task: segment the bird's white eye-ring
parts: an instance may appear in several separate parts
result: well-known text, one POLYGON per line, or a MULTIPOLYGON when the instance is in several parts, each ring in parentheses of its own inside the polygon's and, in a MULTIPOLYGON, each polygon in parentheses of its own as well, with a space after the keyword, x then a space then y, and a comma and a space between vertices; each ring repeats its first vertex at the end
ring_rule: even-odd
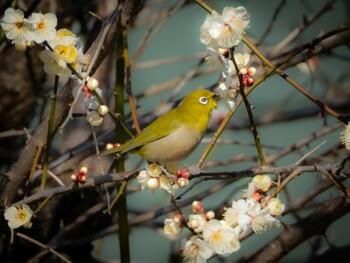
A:
POLYGON ((200 103, 204 105, 208 103, 208 98, 204 97, 200 97, 199 100, 200 103))

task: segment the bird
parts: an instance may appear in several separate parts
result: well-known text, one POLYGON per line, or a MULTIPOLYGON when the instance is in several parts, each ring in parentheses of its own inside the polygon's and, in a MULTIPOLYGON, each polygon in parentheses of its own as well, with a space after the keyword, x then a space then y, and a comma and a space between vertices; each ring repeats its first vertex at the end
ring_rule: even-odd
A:
POLYGON ((158 118, 129 141, 117 147, 103 151, 100 155, 105 155, 114 153, 118 153, 122 154, 127 153, 136 154, 151 163, 157 163, 167 167, 173 167, 177 165, 183 160, 187 158, 198 146, 206 132, 210 118, 213 109, 217 108, 217 103, 219 96, 213 92, 204 89, 200 89, 192 92, 184 98, 178 107, 166 113, 158 118))

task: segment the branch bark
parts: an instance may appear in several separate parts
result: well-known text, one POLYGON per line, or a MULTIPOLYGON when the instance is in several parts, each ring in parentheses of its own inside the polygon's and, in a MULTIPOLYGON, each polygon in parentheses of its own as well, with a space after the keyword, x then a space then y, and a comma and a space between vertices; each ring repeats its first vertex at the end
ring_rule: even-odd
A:
MULTIPOLYGON (((12 169, 3 175, 6 179, 6 183, 2 185, 0 197, 0 207, 5 207, 13 203, 17 200, 22 197, 24 191, 22 190, 28 178, 38 146, 46 144, 46 142, 48 127, 48 120, 49 116, 46 116, 28 142, 20 155, 18 160, 12 169)), ((91 57, 95 57, 94 63, 91 68, 91 73, 95 72, 104 59, 115 47, 115 40, 118 34, 121 33, 120 27, 121 25, 125 26, 129 21, 133 14, 132 13, 135 9, 133 0, 127 0, 125 1, 120 1, 120 3, 113 14, 104 24, 99 34, 94 42, 85 54, 91 57)), ((72 94, 72 90, 75 86, 80 85, 78 80, 70 79, 64 86, 57 96, 56 114, 53 127, 53 133, 56 134, 61 124, 67 116, 71 103, 73 99, 72 94)))
POLYGON ((338 197, 331 200, 318 207, 313 213, 294 224, 287 227, 281 234, 260 250, 249 258, 244 260, 244 262, 255 263, 267 263, 276 262, 306 240, 316 235, 323 235, 331 223, 350 212, 350 200, 345 197, 338 197))

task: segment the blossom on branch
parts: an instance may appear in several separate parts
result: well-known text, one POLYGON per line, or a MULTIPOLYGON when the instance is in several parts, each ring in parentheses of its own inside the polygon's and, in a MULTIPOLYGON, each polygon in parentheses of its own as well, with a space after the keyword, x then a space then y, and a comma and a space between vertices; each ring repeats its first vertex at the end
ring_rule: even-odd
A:
POLYGON ((29 206, 25 204, 20 204, 22 205, 12 206, 8 208, 7 208, 4 214, 4 218, 8 221, 8 225, 12 230, 21 226, 30 227, 31 223, 30 222, 33 212, 29 206))
POLYGON ((269 213, 273 216, 277 216, 281 215, 285 208, 285 205, 277 198, 273 198, 269 200, 267 206, 269 209, 269 213))
POLYGON ((51 13, 42 14, 40 13, 32 13, 30 17, 28 19, 29 22, 33 28, 33 40, 37 43, 42 43, 45 41, 50 41, 55 37, 56 33, 57 18, 55 14, 51 13))
POLYGON ((227 255, 233 252, 238 250, 240 248, 240 244, 236 233, 234 229, 223 220, 220 221, 216 219, 211 219, 205 226, 203 230, 203 237, 205 241, 207 241, 212 250, 216 253, 220 255, 227 255))
POLYGON ((216 48, 220 47, 223 48, 230 48, 240 45, 242 35, 247 27, 250 21, 250 16, 247 11, 244 7, 241 6, 236 8, 232 7, 225 7, 221 15, 214 11, 207 16, 203 24, 200 29, 200 41, 206 45, 216 48))
POLYGON ((79 40, 76 35, 67 29, 61 29, 56 32, 55 38, 48 42, 49 47, 54 50, 45 50, 40 53, 40 58, 44 64, 44 69, 47 74, 53 74, 59 76, 70 76, 72 72, 68 66, 68 63, 74 70, 79 71, 80 67, 79 64, 79 60, 82 54, 81 53, 76 46, 79 40))
POLYGON ((212 250, 209 246, 207 242, 204 241, 196 236, 194 236, 190 238, 192 239, 187 240, 184 247, 182 255, 183 255, 185 262, 205 263, 207 259, 208 259, 213 255, 213 251, 212 250))
POLYGON ((165 219, 164 224, 164 232, 166 236, 172 239, 177 238, 179 234, 180 234, 182 230, 182 226, 180 222, 179 221, 174 219, 175 218, 167 218, 169 219, 165 219))
POLYGON ((33 31, 31 30, 31 26, 28 20, 29 19, 24 18, 24 12, 18 9, 16 10, 12 8, 8 8, 5 12, 4 16, 1 20, 0 24, 4 31, 7 38, 10 39, 12 44, 17 44, 25 46, 26 45, 28 41, 32 41, 33 39, 33 31))

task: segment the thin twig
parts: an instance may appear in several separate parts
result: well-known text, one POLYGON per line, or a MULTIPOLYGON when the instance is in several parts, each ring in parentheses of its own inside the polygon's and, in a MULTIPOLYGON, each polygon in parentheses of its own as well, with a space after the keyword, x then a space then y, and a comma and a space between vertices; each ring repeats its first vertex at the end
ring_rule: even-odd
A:
POLYGON ((57 252, 57 251, 38 241, 24 234, 17 232, 16 235, 21 238, 26 240, 46 250, 47 250, 65 262, 69 263, 73 263, 73 262, 69 260, 61 254, 57 252))

